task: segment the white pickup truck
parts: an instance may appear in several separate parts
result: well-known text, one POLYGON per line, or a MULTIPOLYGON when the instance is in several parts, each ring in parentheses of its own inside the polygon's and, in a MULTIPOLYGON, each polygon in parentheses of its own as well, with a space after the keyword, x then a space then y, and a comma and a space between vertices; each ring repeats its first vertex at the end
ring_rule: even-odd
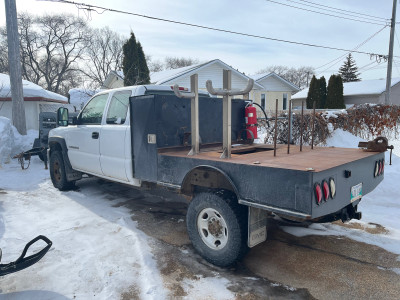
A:
POLYGON ((345 221, 355 218, 360 219, 362 214, 356 210, 362 196, 371 191, 384 179, 384 148, 378 152, 371 152, 355 149, 292 146, 289 154, 285 145, 272 146, 263 144, 241 143, 246 135, 245 115, 246 101, 234 98, 231 102, 231 112, 230 137, 236 144, 231 147, 231 158, 221 158, 222 148, 223 107, 221 98, 214 98, 202 93, 198 102, 199 120, 200 151, 194 155, 187 155, 191 148, 191 100, 175 96, 172 87, 147 85, 121 88, 98 93, 89 101, 78 116, 73 119, 72 124, 68 125, 68 110, 61 108, 58 112, 58 127, 49 132, 49 148, 50 174, 54 186, 61 190, 70 189, 85 173, 117 182, 140 187, 144 181, 173 189, 191 198, 186 218, 188 233, 195 249, 208 261, 219 266, 228 266, 243 256, 249 248, 265 240, 267 235, 267 215, 273 213, 289 219, 300 221, 327 222, 339 219, 345 221))

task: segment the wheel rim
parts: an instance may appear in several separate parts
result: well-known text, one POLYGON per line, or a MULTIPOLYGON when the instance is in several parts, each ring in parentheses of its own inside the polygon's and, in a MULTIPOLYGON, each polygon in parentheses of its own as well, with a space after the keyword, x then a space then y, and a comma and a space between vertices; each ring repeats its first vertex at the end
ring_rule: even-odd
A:
POLYGON ((197 226, 199 234, 205 244, 210 248, 214 250, 219 250, 225 247, 228 241, 228 228, 224 219, 220 213, 216 210, 212 208, 206 208, 201 211, 197 218, 197 226))
POLYGON ((56 181, 60 181, 61 179, 61 169, 60 165, 58 161, 55 161, 53 165, 53 172, 54 178, 56 181))

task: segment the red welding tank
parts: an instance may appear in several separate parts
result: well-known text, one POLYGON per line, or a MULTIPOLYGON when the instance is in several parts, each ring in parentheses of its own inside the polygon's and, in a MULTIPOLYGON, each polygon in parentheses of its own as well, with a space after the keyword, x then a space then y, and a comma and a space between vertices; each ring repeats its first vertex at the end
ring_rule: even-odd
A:
POLYGON ((257 117, 256 108, 252 105, 248 105, 245 109, 245 118, 247 133, 247 139, 257 139, 257 117), (253 133, 253 137, 252 134, 248 131, 250 131, 253 133))

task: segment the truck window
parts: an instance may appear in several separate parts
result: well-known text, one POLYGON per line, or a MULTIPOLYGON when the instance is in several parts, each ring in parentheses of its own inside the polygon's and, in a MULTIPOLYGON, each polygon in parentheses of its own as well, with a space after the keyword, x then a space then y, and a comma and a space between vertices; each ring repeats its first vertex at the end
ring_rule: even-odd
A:
POLYGON ((131 95, 131 91, 129 90, 125 91, 115 92, 113 96, 112 97, 108 111, 106 121, 107 124, 124 124, 125 122, 129 104, 129 98, 131 95))
POLYGON ((103 95, 96 96, 90 100, 90 101, 87 105, 82 111, 79 122, 79 124, 86 125, 97 125, 101 124, 103 114, 106 103, 108 98, 108 94, 101 94, 103 95))

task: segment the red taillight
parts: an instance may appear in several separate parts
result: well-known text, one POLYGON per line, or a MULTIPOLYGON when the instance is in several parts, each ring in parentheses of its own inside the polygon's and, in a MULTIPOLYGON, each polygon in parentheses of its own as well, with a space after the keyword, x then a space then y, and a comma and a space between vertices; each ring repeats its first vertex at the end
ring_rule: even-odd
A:
POLYGON ((382 160, 382 165, 381 172, 381 176, 384 172, 384 168, 385 162, 386 161, 382 160))
POLYGON ((326 180, 325 179, 322 183, 322 187, 323 191, 324 199, 326 202, 329 198, 330 194, 329 186, 326 180))
POLYGON ((318 205, 321 203, 322 199, 322 191, 321 187, 319 183, 316 183, 315 186, 315 193, 316 201, 318 205))
POLYGON ((383 162, 381 159, 379 162, 379 171, 378 175, 381 175, 383 171, 383 162))
MULTIPOLYGON (((179 90, 182 91, 188 91, 188 88, 180 87, 179 86, 179 90)), ((171 89, 173 89, 173 86, 171 86, 171 89)))

